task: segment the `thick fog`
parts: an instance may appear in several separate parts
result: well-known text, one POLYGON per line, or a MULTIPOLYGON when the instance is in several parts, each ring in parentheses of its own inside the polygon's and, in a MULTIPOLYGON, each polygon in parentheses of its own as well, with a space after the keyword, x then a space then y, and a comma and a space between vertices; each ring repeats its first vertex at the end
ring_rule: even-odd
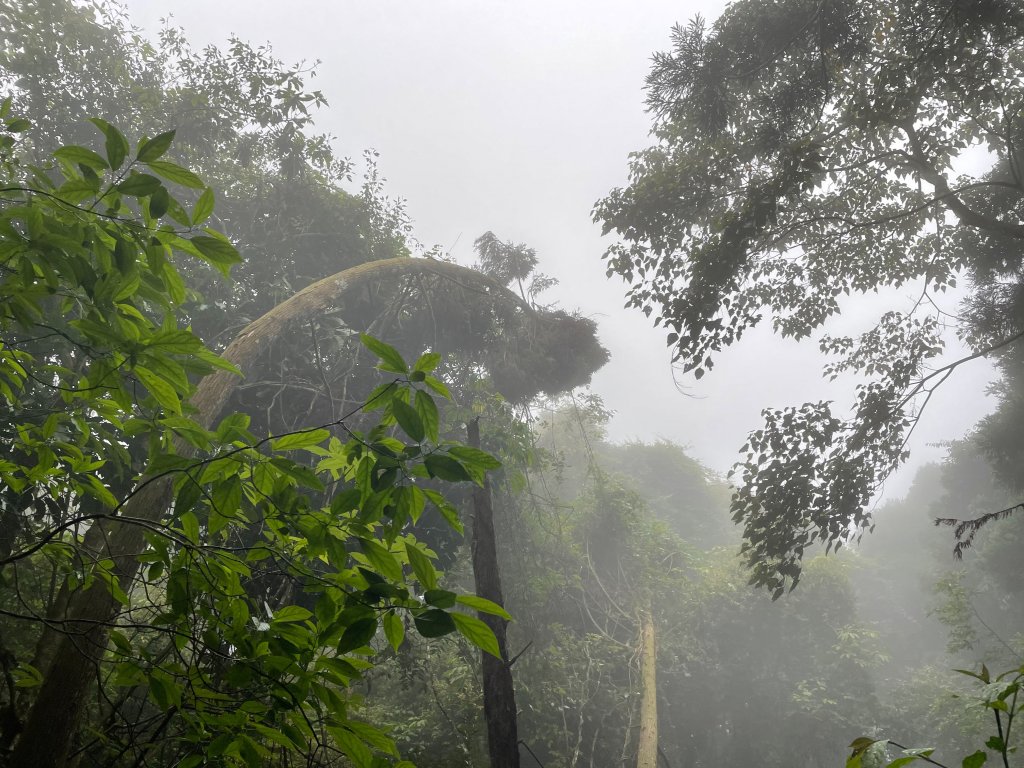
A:
POLYGON ((726 2, 473 0, 0 0, 0 768, 627 768, 1020 767, 1024 708, 1024 479, 1024 355, 1024 12, 1011 0, 738 0, 726 2))
MULTIPOLYGON (((722 355, 711 375, 700 381, 673 369, 663 333, 638 312, 623 310, 624 284, 617 278, 606 279, 601 255, 609 242, 591 220, 591 205, 626 180, 627 154, 647 146, 650 123, 642 87, 653 53, 668 48, 671 27, 699 15, 714 20, 725 3, 619 2, 348 2, 332 3, 222 2, 215 4, 177 0, 172 4, 133 0, 127 3, 133 21, 154 35, 164 18, 184 28, 193 44, 223 44, 231 34, 254 43, 267 42, 285 63, 318 64, 316 86, 331 105, 315 114, 317 127, 334 135, 338 153, 358 160, 365 149, 376 149, 389 194, 406 199, 414 234, 426 249, 436 246, 462 263, 473 263, 472 241, 486 230, 537 249, 541 271, 560 280, 543 298, 596 319, 612 361, 594 377, 593 389, 615 413, 609 433, 618 440, 666 438, 687 446, 692 455, 722 474, 733 465, 749 431, 761 426, 760 410, 823 399, 852 402, 851 387, 826 383, 821 374, 822 359, 814 344, 782 342, 765 326, 722 355)), ((960 437, 991 407, 984 393, 992 372, 983 360, 961 369, 936 395, 913 438, 911 462, 886 484, 888 497, 908 489, 915 467, 944 455, 939 443, 960 437)), ((830 332, 857 333, 892 305, 910 306, 921 292, 913 286, 878 297, 871 294, 850 299, 830 332)), ((943 309, 956 313, 957 297, 949 295, 943 309)))

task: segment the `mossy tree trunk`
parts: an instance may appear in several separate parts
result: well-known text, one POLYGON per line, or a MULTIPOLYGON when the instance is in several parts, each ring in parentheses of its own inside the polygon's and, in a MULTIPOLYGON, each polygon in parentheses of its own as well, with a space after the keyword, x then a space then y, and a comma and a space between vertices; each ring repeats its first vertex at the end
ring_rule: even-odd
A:
POLYGON ((637 768, 657 768, 658 745, 657 695, 656 682, 656 643, 655 628, 652 615, 649 610, 644 610, 641 615, 640 655, 641 669, 640 733, 638 747, 637 768))

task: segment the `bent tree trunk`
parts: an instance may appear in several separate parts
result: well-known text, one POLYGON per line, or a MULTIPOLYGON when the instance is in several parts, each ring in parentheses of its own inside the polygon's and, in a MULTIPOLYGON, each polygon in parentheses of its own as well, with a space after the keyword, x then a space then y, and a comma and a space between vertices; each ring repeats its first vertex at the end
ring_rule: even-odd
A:
MULTIPOLYGON (((97 579, 91 588, 72 594, 65 583, 66 613, 48 624, 47 630, 57 633, 36 699, 27 714, 23 730, 9 758, 8 768, 62 768, 66 765, 85 704, 107 645, 109 630, 116 620, 119 608, 106 584, 97 579)), ((435 276, 454 281, 493 302, 532 311, 516 294, 478 271, 446 262, 405 257, 360 264, 310 285, 244 328, 221 356, 247 374, 263 351, 294 323, 306 322, 339 304, 348 293, 374 285, 419 276, 435 276)), ((82 543, 88 557, 111 560, 122 588, 128 594, 141 564, 136 556, 145 548, 144 527, 112 516, 94 523, 82 543)), ((239 382, 238 376, 219 370, 201 380, 190 402, 197 410, 196 420, 207 429, 215 423, 239 382)), ((121 515, 141 523, 159 521, 169 509, 171 478, 151 478, 122 506, 121 515)), ((176 447, 179 455, 193 456, 193 448, 179 441, 176 447)))
POLYGON ((655 628, 650 610, 644 610, 641 616, 641 637, 640 641, 641 677, 640 728, 637 762, 637 768, 656 768, 658 749, 657 693, 656 688, 656 661, 655 628))
MULTIPOLYGON (((491 768, 520 768, 518 742, 517 711, 507 645, 506 620, 501 617, 480 612, 478 617, 486 623, 496 636, 501 659, 481 650, 484 709, 491 768)), ((489 480, 485 478, 483 487, 473 487, 473 522, 472 559, 475 591, 480 596, 504 606, 496 549, 496 543, 489 480)), ((468 444, 476 449, 480 447, 478 418, 468 423, 468 444)))

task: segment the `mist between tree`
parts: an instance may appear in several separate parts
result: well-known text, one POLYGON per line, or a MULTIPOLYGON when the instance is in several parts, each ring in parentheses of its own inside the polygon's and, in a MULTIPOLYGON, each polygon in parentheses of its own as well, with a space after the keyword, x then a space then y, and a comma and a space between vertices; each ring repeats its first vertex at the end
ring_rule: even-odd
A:
POLYGON ((198 48, 174 25, 148 38, 118 4, 15 0, 0 6, 0 702, 0 767, 501 766, 780 767, 1017 766, 1022 659, 1021 286, 1024 11, 1007 0, 738 0, 715 19, 677 26, 646 80, 652 146, 628 158, 629 179, 592 208, 606 236, 605 270, 627 281, 626 301, 661 329, 683 381, 714 382, 718 358, 751 331, 819 347, 825 376, 848 383, 853 402, 769 403, 727 477, 694 459, 697 441, 609 439, 611 408, 588 384, 611 359, 595 320, 548 298, 557 281, 540 271, 549 255, 497 230, 477 234, 472 265, 420 244, 404 204, 386 185, 369 150, 359 170, 313 122, 331 95, 312 88, 315 67, 284 65, 268 46, 235 40, 198 48), (908 462, 914 430, 963 416, 934 393, 968 365, 989 365, 995 410, 917 472, 905 495, 878 500, 887 479, 908 462))

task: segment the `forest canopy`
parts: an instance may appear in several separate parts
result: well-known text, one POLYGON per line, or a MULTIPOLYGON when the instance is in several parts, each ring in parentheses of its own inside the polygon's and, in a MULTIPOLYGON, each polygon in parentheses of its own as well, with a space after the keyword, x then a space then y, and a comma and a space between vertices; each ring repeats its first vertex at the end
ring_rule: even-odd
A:
MULTIPOLYGON (((732 514, 744 526, 745 550, 757 582, 779 593, 799 580, 802 555, 815 541, 833 547, 872 523, 868 507, 883 480, 907 458, 906 443, 932 392, 961 361, 935 366, 950 322, 969 348, 968 357, 992 355, 1002 363, 1007 383, 1013 379, 1022 327, 1019 248, 1024 235, 1021 140, 1024 136, 1024 12, 1016 2, 924 0, 787 0, 735 2, 711 25, 698 18, 674 29, 672 50, 657 54, 646 87, 656 144, 632 156, 629 183, 597 204, 594 217, 619 238, 606 252, 608 270, 629 282, 628 302, 666 328, 677 359, 699 377, 713 367, 716 354, 763 320, 784 336, 800 339, 818 331, 857 296, 885 287, 912 285, 920 297, 914 305, 887 310, 872 329, 856 337, 821 336, 829 376, 850 371, 861 379, 849 417, 826 401, 764 412, 764 426, 750 435, 738 468, 732 514), (949 313, 936 300, 965 276, 972 286, 963 313, 949 313), (994 158, 992 169, 966 174, 961 158, 968 149, 994 158)), ((1011 420, 999 415, 985 429, 992 442, 1011 420)), ((1006 410, 1016 407, 1016 396, 1006 395, 1006 410)))

